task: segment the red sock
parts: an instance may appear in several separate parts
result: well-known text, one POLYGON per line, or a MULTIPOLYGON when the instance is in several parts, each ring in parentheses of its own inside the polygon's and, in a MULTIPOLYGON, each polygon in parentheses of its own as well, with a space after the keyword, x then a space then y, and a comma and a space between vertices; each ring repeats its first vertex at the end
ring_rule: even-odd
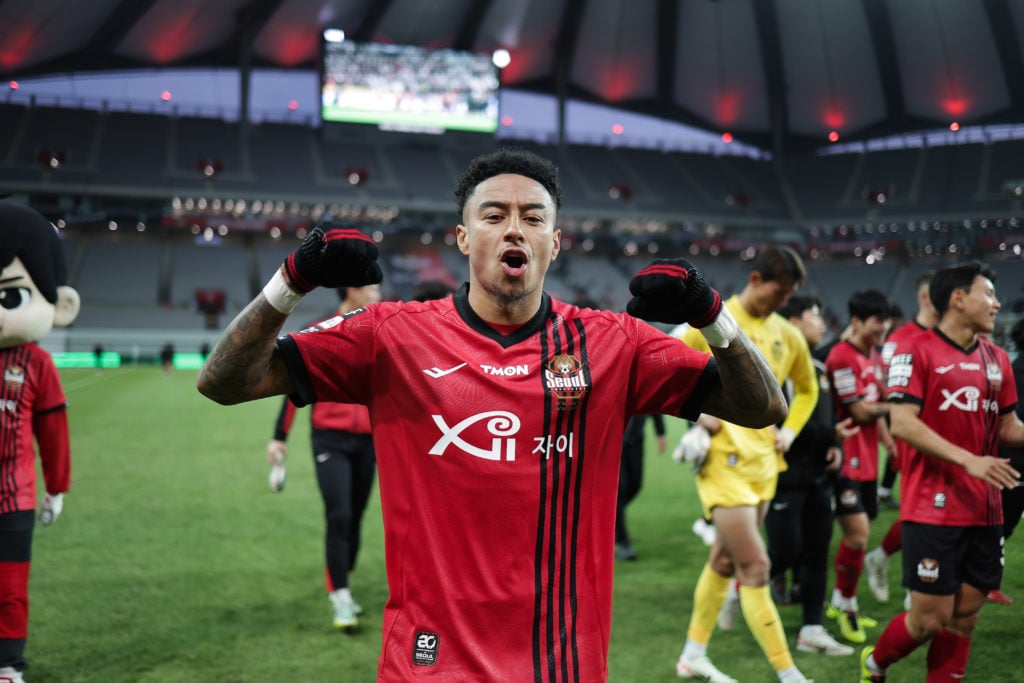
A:
POLYGON ((0 638, 18 640, 27 638, 29 562, 0 562, 0 638))
POLYGON ((835 586, 845 598, 852 598, 856 596, 857 583, 862 572, 865 553, 865 549, 855 550, 846 545, 845 541, 840 541, 834 562, 835 576, 835 586))
POLYGON ((970 637, 960 636, 944 629, 931 641, 927 656, 928 675, 925 683, 948 683, 954 681, 958 682, 963 679, 970 649, 970 637))
POLYGON ((900 521, 896 520, 891 525, 886 535, 881 543, 881 547, 887 556, 891 556, 901 549, 902 541, 902 525, 900 521))
POLYGON ((884 670, 913 652, 922 643, 917 643, 910 635, 905 623, 907 612, 902 612, 891 620, 875 645, 873 656, 875 662, 878 667, 884 670))

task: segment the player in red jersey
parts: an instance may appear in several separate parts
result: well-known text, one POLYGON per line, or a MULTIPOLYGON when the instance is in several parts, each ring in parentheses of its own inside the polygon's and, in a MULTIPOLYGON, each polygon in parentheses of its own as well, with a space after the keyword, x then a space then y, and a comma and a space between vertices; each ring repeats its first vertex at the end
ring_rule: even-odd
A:
MULTIPOLYGON (((352 632, 358 625, 358 615, 363 608, 353 599, 347 578, 354 567, 360 544, 362 519, 372 490, 376 469, 369 415, 364 405, 316 402, 311 410, 311 437, 317 481, 324 507, 325 529, 325 579, 335 627, 352 632)), ((270 466, 270 489, 276 492, 283 491, 285 480, 286 439, 296 412, 296 405, 286 397, 275 423, 274 435, 267 447, 267 456, 270 466)), ((380 300, 380 287, 372 283, 363 287, 344 287, 337 289, 341 302, 335 313, 343 315, 380 300)))
MULTIPOLYGON (((881 356, 884 376, 887 376, 892 357, 897 345, 912 343, 913 338, 933 328, 938 322, 938 315, 930 300, 928 291, 933 271, 927 271, 916 279, 916 294, 918 309, 915 318, 902 325, 888 336, 882 347, 881 356)), ((902 524, 897 517, 891 525, 879 546, 865 555, 864 566, 869 588, 874 596, 879 602, 884 603, 889 600, 888 572, 888 559, 902 548, 902 524)), ((901 456, 908 447, 904 442, 895 438, 896 451, 889 453, 888 463, 885 476, 878 490, 880 501, 888 490, 891 496, 891 489, 895 475, 899 471, 901 456)), ((908 595, 905 604, 910 604, 908 595)))
POLYGON ((890 308, 884 294, 876 289, 853 293, 849 300, 850 335, 834 346, 827 356, 826 366, 833 389, 839 420, 851 418, 861 429, 844 443, 844 459, 839 477, 835 484, 836 514, 842 533, 834 561, 835 585, 826 614, 837 621, 842 636, 850 642, 860 643, 866 640, 865 627, 873 623, 859 614, 856 591, 862 569, 871 520, 878 516, 877 492, 878 452, 880 439, 892 450, 891 438, 883 422, 889 407, 882 401, 883 377, 879 348, 887 329, 890 308))
POLYGON ((893 434, 910 445, 902 470, 903 573, 905 586, 911 590, 911 608, 891 620, 875 646, 863 649, 861 681, 884 681, 886 669, 929 641, 927 683, 958 681, 964 677, 972 633, 987 591, 999 587, 1002 575, 1002 489, 1015 486, 1020 475, 1006 460, 992 455, 1000 442, 1013 446, 1024 446, 1024 425, 1014 412, 1018 393, 1007 354, 982 336, 992 332, 1000 306, 993 285, 994 274, 976 261, 939 270, 930 283, 930 298, 941 318, 936 328, 895 349, 887 381, 893 434))
POLYGON ((469 261, 470 282, 449 299, 420 303, 385 302, 323 323, 311 331, 275 338, 301 294, 317 286, 357 286, 381 280, 375 244, 356 230, 326 225, 314 229, 257 297, 229 326, 199 375, 198 390, 224 405, 288 392, 301 403, 322 400, 363 403, 369 407, 377 453, 389 591, 378 680, 606 681, 614 557, 614 528, 621 445, 626 422, 633 414, 660 413, 695 418, 701 410, 750 427, 766 427, 786 415, 784 398, 767 364, 721 304, 721 299, 692 265, 682 260, 658 260, 631 280, 630 314, 585 310, 553 299, 543 292, 545 275, 560 246, 556 217, 561 195, 555 165, 526 151, 500 150, 473 160, 457 186, 457 246, 469 261), (688 320, 707 334, 714 357, 693 350, 636 318, 676 324, 688 320))
POLYGON ((28 622, 28 589, 32 541, 37 494, 36 445, 38 441, 45 489, 38 520, 47 527, 62 513, 63 496, 70 486, 70 450, 65 397, 56 368, 49 354, 35 343, 56 327, 69 325, 79 312, 80 300, 75 290, 66 285, 67 270, 62 247, 55 230, 43 216, 26 207, 0 201, 0 368, 4 374, 0 391, 0 680, 21 683, 27 663, 24 656, 28 622))

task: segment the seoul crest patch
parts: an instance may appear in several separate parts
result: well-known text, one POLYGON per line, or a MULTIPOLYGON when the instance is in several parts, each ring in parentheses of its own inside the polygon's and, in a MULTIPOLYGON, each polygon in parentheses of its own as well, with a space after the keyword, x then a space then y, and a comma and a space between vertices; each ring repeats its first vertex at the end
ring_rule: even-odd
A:
POLYGON ((546 389, 557 399, 557 407, 559 411, 570 411, 575 409, 584 395, 589 389, 585 368, 581 360, 578 356, 567 354, 560 354, 553 357, 545 363, 544 376, 546 389))

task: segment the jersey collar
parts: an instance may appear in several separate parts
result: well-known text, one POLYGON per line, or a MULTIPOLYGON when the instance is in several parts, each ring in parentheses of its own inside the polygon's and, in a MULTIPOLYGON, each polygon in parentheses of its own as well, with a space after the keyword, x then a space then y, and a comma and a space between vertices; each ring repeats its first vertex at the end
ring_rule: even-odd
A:
POLYGON ((532 318, 510 334, 505 336, 501 334, 476 314, 471 307, 468 300, 469 283, 465 282, 453 295, 453 300, 456 311, 467 325, 480 334, 494 341, 504 348, 508 348, 527 339, 542 329, 551 311, 551 299, 547 293, 543 293, 540 308, 532 318))

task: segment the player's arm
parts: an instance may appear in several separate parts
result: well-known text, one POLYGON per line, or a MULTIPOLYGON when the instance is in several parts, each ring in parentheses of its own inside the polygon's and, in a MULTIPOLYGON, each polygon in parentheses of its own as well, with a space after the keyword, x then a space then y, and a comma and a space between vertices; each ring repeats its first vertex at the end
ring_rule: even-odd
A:
POLYGON ((1015 412, 1011 410, 1001 416, 999 424, 998 431, 1000 442, 1007 446, 1019 448, 1024 447, 1024 425, 1015 412))
POLYGON ((216 402, 227 405, 292 392, 293 385, 275 343, 287 317, 305 294, 317 287, 363 286, 380 282, 383 274, 377 262, 378 250, 372 240, 356 229, 323 223, 311 230, 297 250, 290 254, 262 291, 230 324, 212 351, 200 372, 197 385, 199 391, 216 402))
POLYGON ((890 406, 885 403, 870 403, 862 399, 844 404, 849 413, 858 424, 867 424, 889 415, 890 411, 890 406))
POLYGON ((291 392, 293 388, 290 377, 275 344, 276 338, 288 317, 269 303, 264 293, 260 293, 229 325, 210 353, 199 374, 197 389, 204 395, 220 404, 228 405, 291 392))
POLYGON ((816 408, 819 395, 819 384, 808 345, 802 338, 796 340, 796 357, 789 374, 793 389, 793 398, 789 405, 789 413, 783 424, 776 432, 776 449, 783 453, 787 452, 796 436, 801 432, 816 408))
POLYGON ((787 407, 780 387, 763 355, 739 328, 731 313, 723 306, 719 293, 709 286, 696 268, 684 259, 658 259, 631 279, 629 287, 633 297, 627 305, 627 313, 643 320, 673 324, 687 323, 704 337, 718 363, 719 377, 709 390, 702 411, 741 426, 760 428, 780 422, 787 415, 787 407))
POLYGON ((964 468, 969 475, 1000 488, 1013 488, 1020 474, 1010 466, 1009 461, 989 455, 974 454, 942 437, 919 418, 920 406, 910 403, 890 403, 891 431, 893 436, 906 442, 918 451, 964 468))

